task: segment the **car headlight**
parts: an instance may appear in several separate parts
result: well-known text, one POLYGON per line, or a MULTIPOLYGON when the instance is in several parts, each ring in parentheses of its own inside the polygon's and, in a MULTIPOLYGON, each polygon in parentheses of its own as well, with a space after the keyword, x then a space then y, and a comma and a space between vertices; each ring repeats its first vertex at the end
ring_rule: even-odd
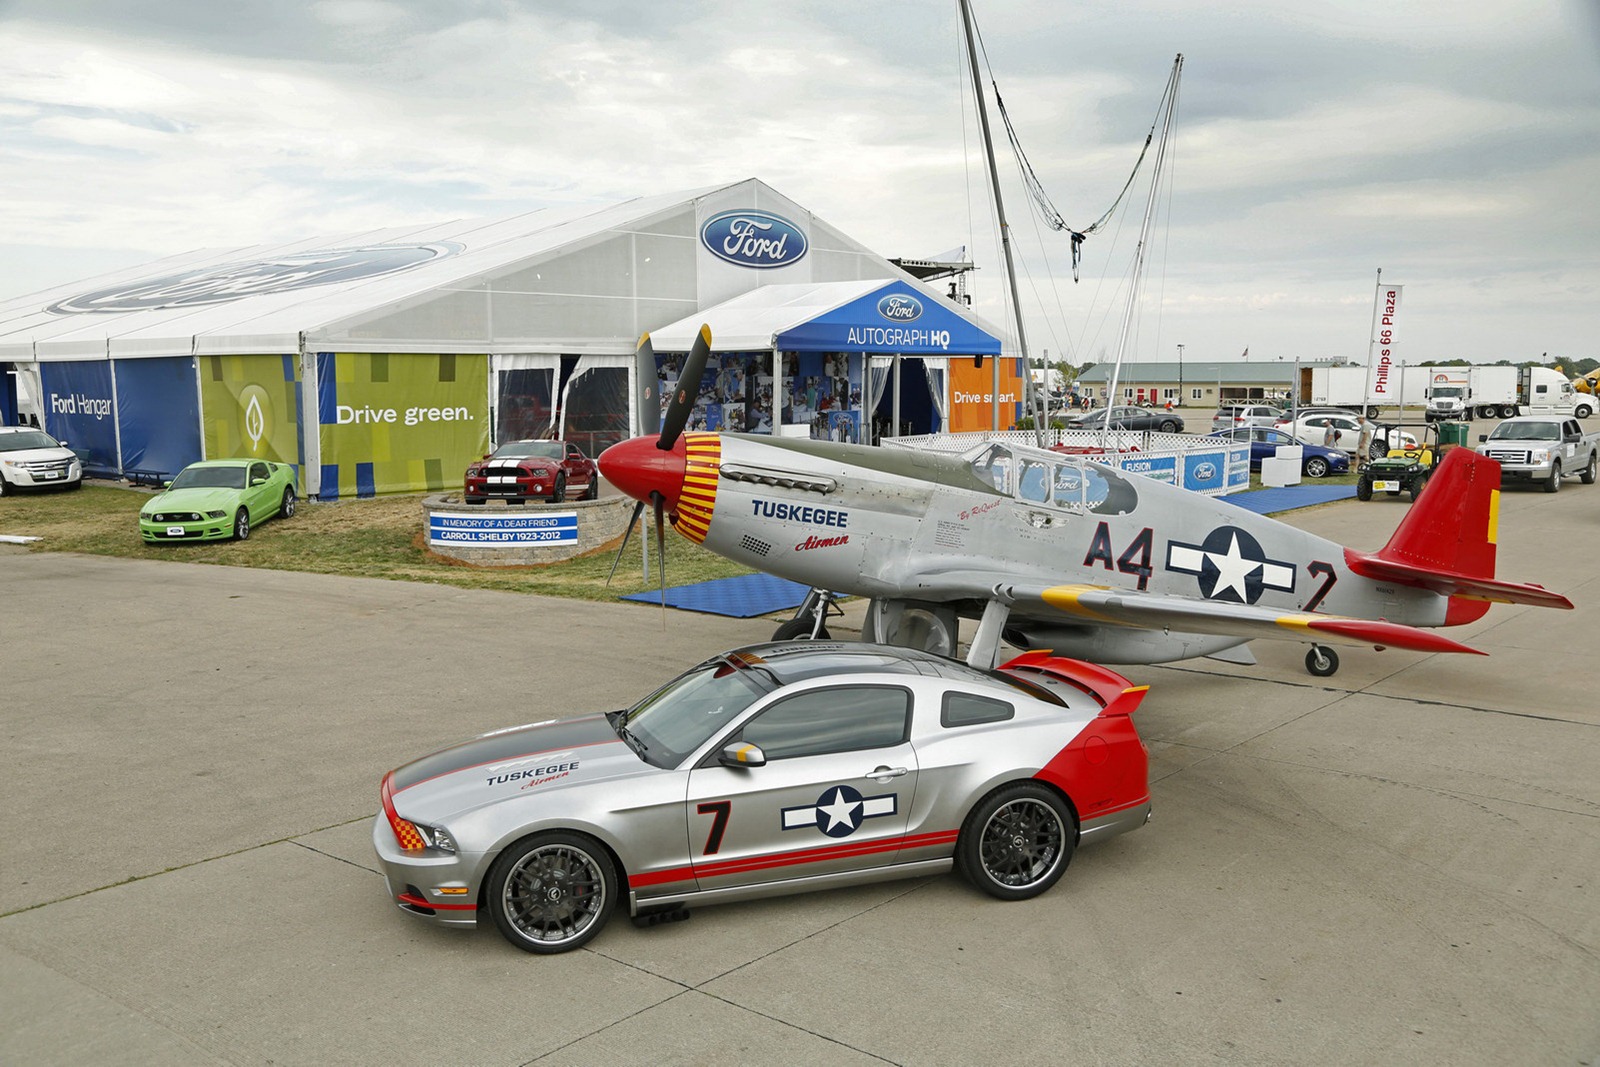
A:
POLYGON ((1548 449, 1539 448, 1531 450, 1531 458, 1534 463, 1542 463, 1548 460, 1550 453, 1548 449))
POLYGON ((207 517, 213 519, 218 519, 226 517, 226 512, 221 510, 213 510, 206 512, 207 517))
POLYGON ((415 827, 427 846, 443 851, 457 853, 457 846, 450 834, 443 828, 430 826, 419 823, 413 823, 415 827))

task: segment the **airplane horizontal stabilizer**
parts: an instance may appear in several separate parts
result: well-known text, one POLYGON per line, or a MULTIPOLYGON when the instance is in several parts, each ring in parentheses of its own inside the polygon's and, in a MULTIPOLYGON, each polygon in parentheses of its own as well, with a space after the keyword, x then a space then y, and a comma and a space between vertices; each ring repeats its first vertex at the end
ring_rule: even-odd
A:
POLYGON ((1575 606, 1567 597, 1531 583, 1516 583, 1443 571, 1385 558, 1380 555, 1357 553, 1346 549, 1346 561, 1352 572, 1367 578, 1426 589, 1439 594, 1493 602, 1526 604, 1536 606, 1571 609, 1575 606))
POLYGON ((1006 584, 995 591, 1028 614, 1045 614, 1040 607, 1084 621, 1172 631, 1300 641, 1309 643, 1383 646, 1426 652, 1484 653, 1427 629, 1385 621, 1256 607, 1251 605, 1132 592, 1094 585, 1023 586, 1006 584))

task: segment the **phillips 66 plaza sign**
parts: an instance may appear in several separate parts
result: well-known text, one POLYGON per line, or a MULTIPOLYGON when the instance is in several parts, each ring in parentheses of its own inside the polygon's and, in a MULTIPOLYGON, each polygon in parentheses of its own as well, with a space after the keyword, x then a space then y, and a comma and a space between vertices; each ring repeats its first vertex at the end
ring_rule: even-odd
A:
POLYGON ((779 215, 752 209, 721 212, 707 220, 700 230, 701 242, 708 251, 721 260, 739 266, 754 269, 772 269, 792 265, 804 257, 808 248, 808 241, 803 231, 795 224, 779 215))

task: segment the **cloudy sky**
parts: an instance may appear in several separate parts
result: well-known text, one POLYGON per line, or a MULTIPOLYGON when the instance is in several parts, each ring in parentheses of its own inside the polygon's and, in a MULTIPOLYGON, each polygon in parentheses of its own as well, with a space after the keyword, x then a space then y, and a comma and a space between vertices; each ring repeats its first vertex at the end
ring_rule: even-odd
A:
MULTIPOLYGON (((757 177, 886 256, 926 256, 968 244, 980 268, 971 287, 979 310, 1003 318, 1002 276, 953 0, 702 0, 585 0, 330 0, 272 3, 225 0, 0 0, 0 299, 178 253, 646 195, 757 177)), ((1366 357, 1376 274, 1405 287, 1399 340, 1408 361, 1600 357, 1600 0, 1234 0, 1222 9, 1193 0, 972 0, 988 62, 1036 173, 1067 223, 1084 228, 1113 203, 1152 124, 1175 54, 1185 57, 1168 183, 1161 187, 1130 358, 1239 359, 1366 357)), ((1030 350, 1081 361, 1114 354, 1145 192, 1136 187, 1124 214, 1084 246, 1083 282, 1071 283, 1065 237, 1045 230, 1028 210, 1009 151, 1001 151, 1002 184, 1019 254, 1030 350)))

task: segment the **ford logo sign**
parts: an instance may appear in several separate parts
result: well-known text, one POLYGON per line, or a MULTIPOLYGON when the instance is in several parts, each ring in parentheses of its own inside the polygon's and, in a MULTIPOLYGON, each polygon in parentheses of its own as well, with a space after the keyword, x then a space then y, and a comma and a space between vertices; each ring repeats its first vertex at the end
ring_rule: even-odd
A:
POLYGON ((923 310, 921 302, 915 297, 908 294, 895 293, 884 296, 877 304, 877 312, 885 319, 897 322, 909 322, 919 318, 923 310))
POLYGON ((708 220, 701 229, 702 244, 717 258, 735 265, 755 269, 771 269, 790 265, 801 259, 809 248, 806 236, 795 224, 777 215, 757 210, 739 210, 719 213, 708 220))
POLYGON ((1217 468, 1212 462, 1201 462, 1194 467, 1193 474, 1196 479, 1202 481, 1210 481, 1215 479, 1217 475, 1217 468))

